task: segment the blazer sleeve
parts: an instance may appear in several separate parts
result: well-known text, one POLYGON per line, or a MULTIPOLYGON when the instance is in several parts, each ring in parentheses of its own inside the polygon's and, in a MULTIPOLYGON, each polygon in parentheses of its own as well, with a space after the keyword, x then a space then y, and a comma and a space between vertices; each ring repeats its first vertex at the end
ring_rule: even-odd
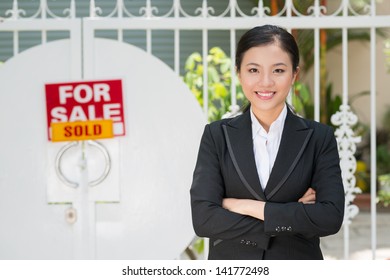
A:
POLYGON ((333 131, 329 126, 324 133, 320 133, 325 137, 318 137, 317 141, 322 138, 322 144, 315 155, 314 166, 312 177, 312 186, 316 191, 316 202, 313 204, 305 204, 297 202, 282 203, 266 202, 265 209, 265 232, 274 235, 295 234, 299 233, 308 237, 319 236, 325 236, 337 233, 342 225, 344 215, 345 201, 345 197, 341 174, 337 144, 333 131))
POLYGON ((205 128, 201 141, 196 165, 193 176, 193 180, 190 192, 191 196, 191 205, 193 226, 195 231, 198 236, 225 240, 250 240, 256 243, 259 247, 266 248, 268 244, 268 238, 264 232, 264 222, 254 218, 234 213, 223 208, 222 203, 225 192, 224 181, 220 166, 220 156, 219 152, 221 149, 216 145, 225 145, 222 137, 220 133, 217 144, 212 134, 209 123, 205 128))

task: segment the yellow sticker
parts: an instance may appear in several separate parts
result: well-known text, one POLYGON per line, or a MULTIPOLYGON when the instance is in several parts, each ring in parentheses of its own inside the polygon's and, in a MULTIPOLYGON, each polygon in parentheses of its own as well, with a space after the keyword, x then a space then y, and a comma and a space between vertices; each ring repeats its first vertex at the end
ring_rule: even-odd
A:
POLYGON ((95 120, 93 121, 64 122, 55 123, 51 123, 52 134, 51 138, 53 142, 66 141, 94 140, 97 139, 112 138, 114 137, 113 130, 113 120, 95 120))

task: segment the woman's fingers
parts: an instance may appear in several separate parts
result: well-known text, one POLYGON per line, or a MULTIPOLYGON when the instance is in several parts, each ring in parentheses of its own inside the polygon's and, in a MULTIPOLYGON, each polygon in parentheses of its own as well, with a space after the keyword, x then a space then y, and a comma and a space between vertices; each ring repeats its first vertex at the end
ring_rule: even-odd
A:
POLYGON ((311 204, 315 203, 316 197, 316 193, 314 189, 310 188, 305 192, 305 194, 297 201, 307 204, 311 204))

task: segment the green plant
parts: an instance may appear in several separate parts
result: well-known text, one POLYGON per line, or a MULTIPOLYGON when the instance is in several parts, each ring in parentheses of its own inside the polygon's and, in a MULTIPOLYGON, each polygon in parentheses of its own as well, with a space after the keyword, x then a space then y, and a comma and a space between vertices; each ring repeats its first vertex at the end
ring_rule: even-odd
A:
MULTIPOLYGON (((384 114, 382 122, 384 126, 376 129, 376 170, 379 187, 381 184, 381 178, 390 174, 390 105, 384 114)), ((370 157, 371 147, 370 130, 368 127, 362 128, 363 140, 358 147, 357 152, 358 157, 365 161, 367 166, 370 166, 370 157)), ((370 170, 366 170, 366 174, 364 175, 369 186, 370 178, 370 170)), ((369 192, 370 187, 368 187, 367 192, 369 192)))
POLYGON ((385 207, 386 207, 390 205, 390 173, 387 174, 378 176, 379 186, 380 184, 380 189, 378 193, 377 201, 380 202, 382 202, 385 207))
POLYGON ((385 45, 384 52, 386 58, 385 62, 387 67, 387 72, 390 73, 390 39, 386 39, 385 41, 385 45))
POLYGON ((383 127, 380 129, 378 129, 377 136, 377 174, 380 175, 390 174, 390 142, 389 144, 390 136, 390 105, 385 112, 382 119, 383 127))
MULTIPOLYGON (((232 79, 236 79, 236 97, 238 105, 242 105, 243 101, 245 98, 236 76, 232 77, 231 73, 232 61, 220 47, 214 47, 209 50, 207 58, 208 72, 208 120, 213 121, 221 119, 224 114, 230 111, 231 101, 231 91, 232 79)), ((187 59, 185 65, 185 74, 183 78, 185 83, 186 83, 202 107, 204 102, 203 93, 203 63, 202 56, 197 52, 193 52, 187 59)))
POLYGON ((296 112, 302 116, 308 118, 313 119, 314 115, 314 106, 312 100, 311 94, 308 86, 300 82, 296 82, 294 85, 294 90, 292 96, 292 104, 296 112))
POLYGON ((380 190, 378 193, 377 202, 382 202, 385 207, 388 207, 390 204, 390 192, 384 191, 385 190, 380 190))
MULTIPOLYGON (((310 119, 314 119, 314 103, 312 99, 312 95, 308 86, 300 82, 296 82, 294 86, 294 93, 292 96, 292 104, 296 112, 306 118, 310 119)), ((326 89, 326 101, 327 105, 324 111, 320 113, 326 115, 326 124, 333 126, 330 120, 331 116, 338 111, 342 103, 341 96, 333 94, 333 87, 332 83, 328 83, 326 89)))

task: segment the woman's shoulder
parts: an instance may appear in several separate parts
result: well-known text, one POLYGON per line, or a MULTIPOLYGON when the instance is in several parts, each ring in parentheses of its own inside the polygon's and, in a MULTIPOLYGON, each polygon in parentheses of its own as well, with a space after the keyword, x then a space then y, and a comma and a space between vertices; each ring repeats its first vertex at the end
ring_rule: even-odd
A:
POLYGON ((217 128, 219 128, 223 126, 223 125, 227 125, 230 121, 234 119, 235 118, 225 118, 223 119, 217 120, 209 123, 209 126, 214 129, 217 128))
POLYGON ((226 125, 231 126, 229 125, 235 126, 237 122, 245 121, 246 117, 246 112, 236 115, 231 117, 223 118, 219 120, 214 121, 209 124, 210 126, 211 127, 215 129, 221 128, 226 125))
POLYGON ((308 129, 312 129, 314 134, 321 137, 327 134, 334 134, 334 130, 332 126, 314 120, 301 117, 301 116, 296 115, 294 116, 298 118, 303 122, 304 122, 308 129))

